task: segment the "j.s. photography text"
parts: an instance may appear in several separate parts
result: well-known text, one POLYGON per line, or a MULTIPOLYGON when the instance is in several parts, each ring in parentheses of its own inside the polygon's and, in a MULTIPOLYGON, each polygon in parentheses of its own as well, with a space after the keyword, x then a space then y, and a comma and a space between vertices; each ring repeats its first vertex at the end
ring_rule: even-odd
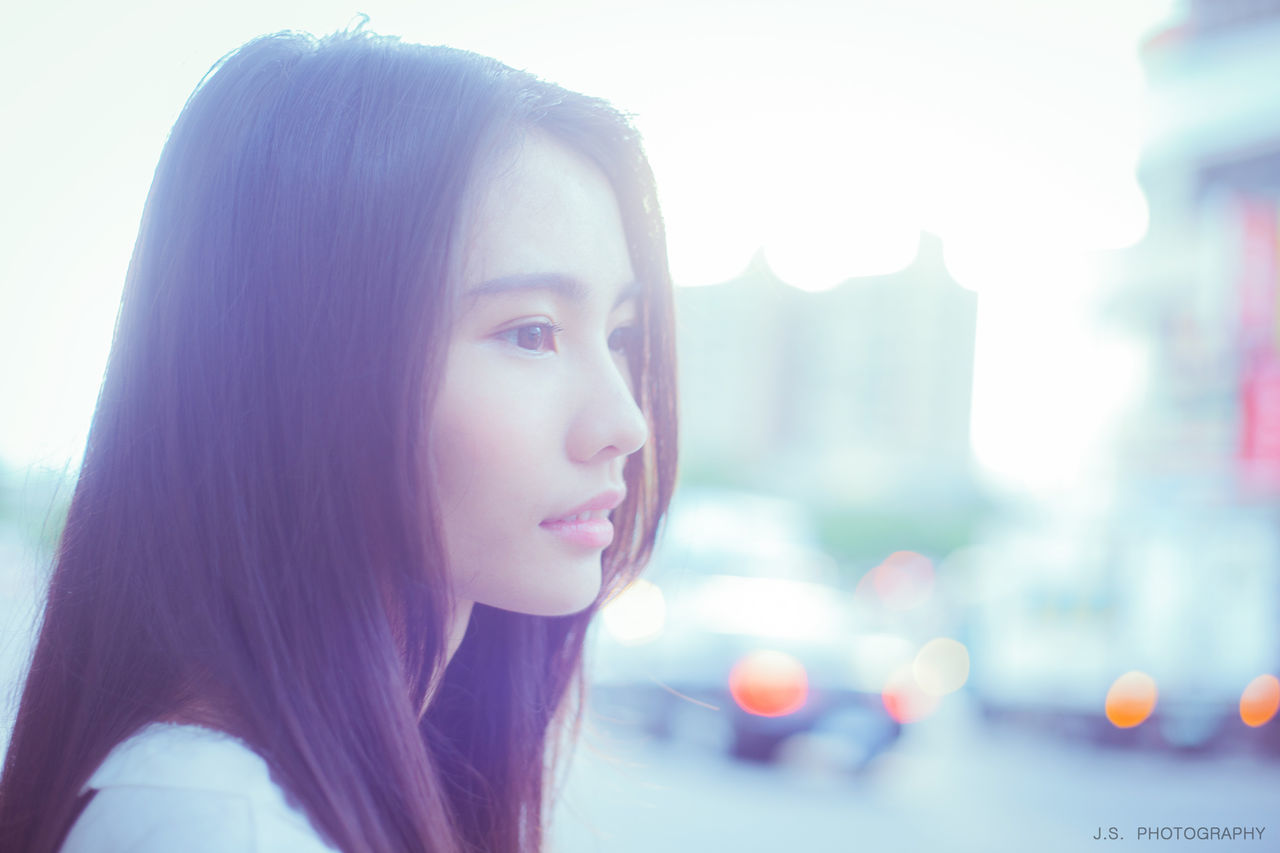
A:
MULTIPOLYGON (((1263 826, 1226 826, 1186 825, 1184 826, 1139 826, 1128 836, 1143 840, 1204 840, 1261 841, 1267 828, 1263 826)), ((1127 833, 1115 826, 1099 826, 1092 838, 1096 841, 1107 841, 1124 840, 1127 833)))

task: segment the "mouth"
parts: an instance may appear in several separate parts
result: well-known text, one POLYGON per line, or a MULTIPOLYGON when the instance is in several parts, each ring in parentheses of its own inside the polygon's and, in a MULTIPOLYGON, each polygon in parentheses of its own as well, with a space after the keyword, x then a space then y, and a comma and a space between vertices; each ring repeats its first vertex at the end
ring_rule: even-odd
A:
POLYGON ((607 520, 611 510, 605 509, 598 509, 578 513, 557 519, 547 519, 540 524, 547 525, 570 524, 586 521, 607 520))
POLYGON ((591 499, 568 510, 561 516, 545 520, 542 524, 554 524, 568 522, 572 523, 585 520, 598 520, 607 518, 608 513, 622 503, 626 494, 625 489, 620 488, 603 492, 591 499))
POLYGON ((614 529, 608 517, 609 510, 593 510, 564 518, 540 522, 540 526, 567 543, 575 546, 593 549, 606 547, 613 541, 614 529))

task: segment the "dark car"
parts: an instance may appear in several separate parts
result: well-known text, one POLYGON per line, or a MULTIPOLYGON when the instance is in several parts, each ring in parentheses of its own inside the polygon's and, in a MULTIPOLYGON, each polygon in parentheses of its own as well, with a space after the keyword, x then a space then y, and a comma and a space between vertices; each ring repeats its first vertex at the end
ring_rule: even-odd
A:
POLYGON ((894 742, 901 730, 858 665, 867 623, 860 618, 856 596, 835 583, 835 562, 814 544, 803 508, 784 500, 745 492, 704 491, 682 494, 672 506, 666 529, 646 576, 606 607, 589 649, 595 707, 605 715, 630 721, 654 734, 723 749, 742 759, 770 760, 798 736, 817 737, 842 764, 857 770, 894 742))

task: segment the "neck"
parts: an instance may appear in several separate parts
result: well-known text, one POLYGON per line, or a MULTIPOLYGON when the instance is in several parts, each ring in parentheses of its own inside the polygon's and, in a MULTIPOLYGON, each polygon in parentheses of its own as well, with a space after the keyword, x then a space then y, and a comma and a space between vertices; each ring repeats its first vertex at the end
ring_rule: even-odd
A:
POLYGON ((451 622, 447 636, 447 643, 446 664, 451 660, 462 642, 469 624, 470 617, 475 602, 467 600, 457 600, 453 605, 451 617, 451 622))

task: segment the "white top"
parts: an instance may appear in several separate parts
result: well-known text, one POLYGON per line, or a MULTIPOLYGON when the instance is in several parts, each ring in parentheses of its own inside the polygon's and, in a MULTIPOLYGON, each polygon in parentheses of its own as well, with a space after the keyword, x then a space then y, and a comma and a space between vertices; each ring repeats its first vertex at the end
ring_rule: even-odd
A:
POLYGON ((74 824, 61 849, 61 853, 237 853, 335 853, 336 849, 325 842, 303 812, 272 778, 267 763, 244 743, 228 733, 193 725, 152 722, 114 748, 83 787, 98 791, 74 824))

